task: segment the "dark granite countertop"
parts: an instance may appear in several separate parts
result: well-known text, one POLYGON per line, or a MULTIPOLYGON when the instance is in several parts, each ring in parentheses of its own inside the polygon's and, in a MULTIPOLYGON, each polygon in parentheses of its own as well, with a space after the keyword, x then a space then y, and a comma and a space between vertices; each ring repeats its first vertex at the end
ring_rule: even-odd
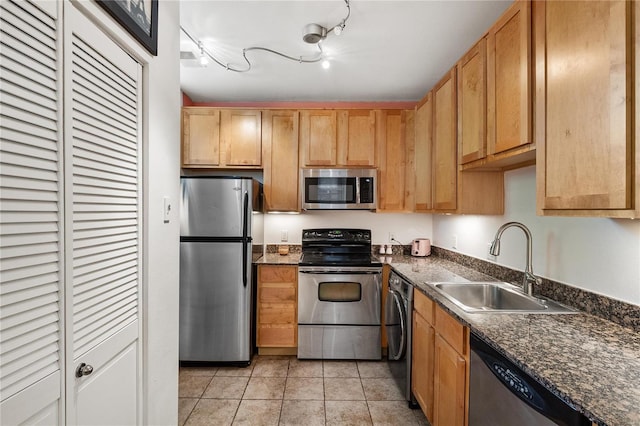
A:
POLYGON ((291 253, 287 255, 281 255, 277 253, 266 253, 256 261, 253 262, 258 265, 264 264, 269 265, 292 265, 297 266, 301 255, 300 253, 291 253))
POLYGON ((581 312, 574 314, 533 314, 465 313, 425 283, 443 281, 495 281, 492 277, 438 257, 414 258, 409 256, 395 255, 385 259, 397 272, 413 283, 415 287, 432 299, 461 322, 554 393, 598 424, 615 425, 640 425, 640 334, 609 321, 581 312))

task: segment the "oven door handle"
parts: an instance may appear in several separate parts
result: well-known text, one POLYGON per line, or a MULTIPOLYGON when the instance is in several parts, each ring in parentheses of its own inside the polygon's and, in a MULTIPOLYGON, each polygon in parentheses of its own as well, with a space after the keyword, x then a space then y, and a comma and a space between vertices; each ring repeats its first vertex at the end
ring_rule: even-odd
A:
POLYGON ((400 339, 399 350, 397 354, 393 355, 389 354, 390 359, 394 361, 400 360, 404 356, 406 349, 406 332, 407 334, 405 313, 402 305, 400 292, 392 289, 389 289, 390 296, 392 296, 397 308, 400 320, 400 339))
POLYGON ((380 274, 380 271, 352 271, 348 270, 334 271, 322 271, 318 270, 310 271, 300 270, 299 268, 299 273, 309 274, 324 275, 336 274, 345 275, 345 274, 352 275, 375 275, 380 274))

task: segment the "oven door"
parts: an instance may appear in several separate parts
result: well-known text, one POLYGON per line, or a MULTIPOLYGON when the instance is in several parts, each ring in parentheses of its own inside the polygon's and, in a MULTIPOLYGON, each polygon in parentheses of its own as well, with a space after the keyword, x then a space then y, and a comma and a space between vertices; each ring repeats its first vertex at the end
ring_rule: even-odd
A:
POLYGON ((298 298, 298 323, 312 325, 380 325, 381 275, 381 268, 377 267, 342 268, 326 267, 299 267, 298 298))

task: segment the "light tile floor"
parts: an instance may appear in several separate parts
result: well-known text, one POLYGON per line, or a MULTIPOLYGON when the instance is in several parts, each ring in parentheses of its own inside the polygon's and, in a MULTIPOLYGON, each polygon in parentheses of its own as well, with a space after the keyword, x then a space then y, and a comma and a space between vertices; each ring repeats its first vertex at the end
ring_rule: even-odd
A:
POLYGON ((224 367, 180 367, 179 388, 179 425, 193 426, 208 425, 397 425, 430 425, 420 409, 411 410, 392 378, 385 361, 325 361, 299 360, 294 357, 257 356, 248 368, 224 367))

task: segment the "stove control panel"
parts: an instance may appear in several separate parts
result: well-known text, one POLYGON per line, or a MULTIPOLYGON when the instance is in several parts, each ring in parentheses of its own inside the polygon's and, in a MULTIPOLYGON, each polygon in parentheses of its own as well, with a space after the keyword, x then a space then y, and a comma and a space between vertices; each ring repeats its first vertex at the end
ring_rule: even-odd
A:
POLYGON ((324 241, 352 243, 360 243, 371 244, 371 231, 366 229, 306 229, 302 231, 302 242, 319 242, 324 241))

